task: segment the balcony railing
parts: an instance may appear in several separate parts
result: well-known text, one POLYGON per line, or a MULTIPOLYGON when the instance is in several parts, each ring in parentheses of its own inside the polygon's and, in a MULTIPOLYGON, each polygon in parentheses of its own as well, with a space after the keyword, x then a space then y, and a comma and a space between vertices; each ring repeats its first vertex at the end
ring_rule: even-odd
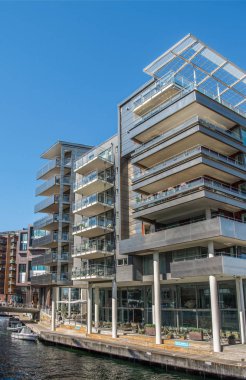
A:
MULTIPOLYGON (((37 247, 49 244, 53 242, 58 242, 59 236, 58 232, 53 232, 46 235, 36 239, 33 239, 33 247, 37 247)), ((69 233, 65 232, 64 231, 61 235, 61 241, 69 242, 69 233)))
POLYGON ((100 216, 94 216, 96 217, 83 218, 81 223, 78 224, 73 226, 73 231, 74 233, 97 227, 105 228, 109 229, 113 229, 113 221, 112 219, 108 219, 100 216))
POLYGON ((212 93, 199 86, 198 89, 194 82, 190 82, 179 74, 175 74, 171 73, 169 78, 166 81, 164 77, 164 82, 162 86, 158 89, 158 82, 162 80, 157 81, 157 88, 156 92, 150 95, 146 94, 148 99, 140 100, 145 98, 145 94, 140 96, 135 102, 135 107, 139 106, 145 101, 149 99, 155 95, 162 90, 163 86, 165 87, 169 84, 173 83, 177 84, 182 88, 182 77, 185 84, 179 93, 169 98, 163 103, 159 106, 155 107, 148 112, 143 115, 145 116, 140 117, 136 120, 135 125, 136 126, 140 124, 154 115, 166 108, 174 102, 183 97, 189 93, 194 90, 198 91, 228 108, 242 116, 246 118, 246 113, 242 111, 237 107, 234 106, 230 103, 222 99, 222 97, 212 93))
POLYGON ((113 253, 114 251, 114 246, 112 242, 104 240, 100 240, 96 239, 95 240, 91 240, 83 244, 76 246, 73 247, 73 252, 72 256, 74 257, 83 255, 91 252, 98 251, 108 253, 113 253))
POLYGON ((57 214, 50 215, 40 219, 34 222, 33 227, 34 225, 34 229, 41 229, 46 226, 53 223, 58 222, 60 221, 69 223, 70 221, 70 215, 68 214, 63 214, 61 219, 60 217, 59 219, 59 214, 55 213, 57 214))
MULTIPOLYGON (((60 186, 61 182, 61 177, 59 176, 54 176, 54 177, 46 181, 40 185, 36 188, 36 192, 35 194, 36 196, 41 194, 43 193, 49 189, 54 186, 60 186)), ((71 176, 64 176, 62 181, 64 185, 70 185, 71 178, 69 177, 71 176)))
POLYGON ((91 265, 90 265, 86 268, 74 268, 72 271, 72 278, 73 280, 90 277, 109 278, 113 277, 115 272, 115 268, 111 266, 107 266, 99 264, 93 264, 91 265))
POLYGON ((35 213, 40 211, 52 205, 52 204, 59 203, 60 201, 63 203, 69 203, 70 201, 69 197, 68 195, 64 195, 61 199, 59 195, 52 195, 43 200, 42 201, 35 205, 35 213))
POLYGON ((107 149, 102 151, 102 150, 97 148, 84 155, 79 159, 75 162, 75 170, 80 168, 87 164, 93 160, 97 158, 101 159, 102 160, 107 161, 111 163, 113 163, 113 160, 112 149, 110 148, 107 149))
POLYGON ((47 272, 45 273, 34 275, 31 278, 31 284, 34 285, 40 285, 38 286, 46 285, 50 285, 63 282, 65 283, 71 280, 70 279, 69 273, 66 272, 62 273, 59 276, 57 273, 53 272, 47 272))
POLYGON ((133 181, 143 178, 154 173, 172 166, 178 163, 182 163, 183 161, 199 154, 203 154, 209 157, 223 162, 223 163, 232 165, 242 170, 246 170, 246 164, 241 163, 234 159, 216 152, 207 148, 201 146, 197 146, 193 148, 183 152, 180 154, 176 155, 165 161, 157 165, 145 170, 141 170, 134 175, 133 181))
POLYGON ((229 185, 226 185, 218 181, 214 181, 203 177, 189 182, 184 182, 179 185, 149 196, 144 199, 140 200, 139 198, 136 199, 136 203, 134 207, 135 211, 139 211, 167 201, 171 198, 173 198, 177 196, 194 190, 207 188, 216 192, 221 195, 225 195, 229 197, 236 198, 240 200, 246 201, 246 192, 240 190, 229 185))
MULTIPOLYGON (((51 160, 40 169, 37 173, 37 179, 41 178, 42 177, 46 174, 51 170, 55 168, 56 167, 60 167, 61 165, 61 160, 57 158, 53 160, 51 160)), ((71 158, 68 158, 64 160, 64 167, 68 167, 67 168, 71 167, 71 158)))
POLYGON ((104 193, 97 193, 81 199, 73 204, 73 211, 75 212, 78 210, 84 209, 96 203, 99 203, 104 204, 109 206, 113 206, 113 197, 104 193))
POLYGON ((197 122, 197 124, 200 124, 212 130, 220 133, 226 136, 231 137, 234 139, 239 140, 237 141, 242 142, 242 140, 240 136, 235 132, 231 130, 221 128, 203 119, 198 118, 194 118, 187 121, 181 125, 166 132, 138 146, 135 150, 133 154, 138 154, 143 151, 162 141, 182 132, 184 130, 188 128, 191 123, 197 122))
POLYGON ((101 172, 95 171, 85 176, 83 176, 83 178, 75 183, 73 189, 75 191, 79 190, 78 189, 88 185, 98 180, 100 180, 106 182, 113 183, 113 177, 107 174, 107 173, 103 171, 101 172))

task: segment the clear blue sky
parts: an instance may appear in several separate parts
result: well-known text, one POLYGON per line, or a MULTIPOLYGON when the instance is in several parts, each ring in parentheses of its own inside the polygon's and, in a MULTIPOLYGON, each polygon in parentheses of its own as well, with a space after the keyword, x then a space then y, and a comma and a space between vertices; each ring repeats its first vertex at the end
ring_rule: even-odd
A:
POLYGON ((23 228, 42 216, 33 214, 33 206, 38 200, 34 197, 36 172, 43 164, 39 157, 42 152, 57 140, 64 140, 92 145, 97 144, 116 132, 117 128, 117 104, 149 78, 141 71, 144 67, 189 32, 195 35, 210 46, 243 68, 246 68, 245 27, 246 1, 197 1, 191 2, 179 1, 73 1, 36 1, 0 2, 0 135, 1 143, 0 230, 23 228))

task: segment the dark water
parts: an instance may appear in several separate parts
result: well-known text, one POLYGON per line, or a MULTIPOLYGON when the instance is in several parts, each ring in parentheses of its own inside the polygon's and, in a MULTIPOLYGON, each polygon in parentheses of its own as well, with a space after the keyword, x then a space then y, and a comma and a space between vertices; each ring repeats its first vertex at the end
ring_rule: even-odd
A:
POLYGON ((82 351, 66 349, 55 346, 46 345, 38 341, 38 343, 11 339, 11 333, 0 329, 0 379, 11 380, 25 380, 68 379, 75 380, 79 379, 94 380, 192 380, 203 379, 203 376, 194 376, 171 371, 166 372, 166 369, 154 366, 148 366, 127 361, 112 359, 94 354, 89 354, 82 351))

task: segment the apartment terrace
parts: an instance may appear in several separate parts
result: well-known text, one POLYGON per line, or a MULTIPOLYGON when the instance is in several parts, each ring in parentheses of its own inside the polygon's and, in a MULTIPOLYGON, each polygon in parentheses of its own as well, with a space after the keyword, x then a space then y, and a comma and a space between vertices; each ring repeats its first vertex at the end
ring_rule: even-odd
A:
POLYGON ((107 171, 94 171, 85 176, 74 184, 74 188, 73 189, 75 193, 81 194, 84 196, 86 196, 92 193, 99 193, 105 191, 109 189, 115 184, 113 184, 114 178, 113 180, 112 176, 107 175, 107 171))
POLYGON ((34 225, 34 229, 42 229, 50 231, 51 230, 58 229, 58 225, 59 221, 60 221, 65 224, 69 224, 70 222, 70 218, 69 214, 64 213, 63 212, 61 220, 59 217, 59 214, 57 213, 58 214, 49 215, 34 222, 33 227, 34 225))
MULTIPOLYGON (((58 158, 51 160, 40 169, 37 173, 36 179, 41 179, 45 180, 56 175, 60 174, 61 160, 58 158)), ((71 168, 71 159, 69 158, 64 160, 64 174, 68 173, 70 168, 71 168)))
POLYGON ((59 209, 59 202, 63 202, 62 203, 64 206, 65 207, 70 204, 70 200, 68 195, 65 195, 61 197, 58 195, 53 195, 49 197, 48 197, 37 204, 36 204, 34 209, 35 213, 39 212, 48 213, 58 213, 59 209))
POLYGON ((48 286, 52 286, 61 285, 59 286, 66 285, 71 285, 71 281, 67 272, 65 273, 58 274, 55 272, 47 272, 42 274, 36 275, 31 277, 31 285, 37 287, 48 286))
POLYGON ((113 224, 113 220, 102 216, 94 216, 96 217, 83 218, 81 222, 73 226, 73 235, 76 235, 88 238, 91 238, 107 234, 108 233, 112 233, 114 230, 113 224))
POLYGON ((90 264, 85 268, 74 268, 72 272, 72 280, 74 281, 83 280, 104 281, 108 281, 113 279, 115 274, 115 268, 110 266, 99 264, 90 264))
MULTIPOLYGON (((49 196, 53 194, 58 194, 60 189, 61 181, 61 177, 59 176, 54 176, 43 183, 36 188, 36 192, 35 195, 38 196, 49 196)), ((70 176, 64 176, 62 181, 63 183, 64 191, 68 190, 70 186, 70 182, 71 180, 70 176)))
MULTIPOLYGON (((58 236, 59 236, 58 232, 52 232, 50 233, 37 239, 33 239, 33 247, 56 247, 58 242, 58 236)), ((62 232, 60 241, 62 245, 65 245, 69 243, 69 233, 67 232, 62 232)))
POLYGON ((105 193, 97 193, 86 197, 84 197, 73 204, 73 211, 74 213, 89 217, 90 216, 94 216, 113 209, 114 205, 114 200, 112 196, 105 193))
POLYGON ((92 171, 98 170, 99 171, 105 170, 113 165, 113 157, 111 148, 104 150, 97 148, 90 151, 75 162, 75 167, 74 169, 75 173, 81 174, 84 175, 92 171))
POLYGON ((75 258, 90 259, 88 260, 102 258, 112 256, 114 255, 114 248, 113 243, 110 242, 106 240, 98 239, 94 239, 80 245, 76 246, 73 247, 73 252, 72 257, 75 258))

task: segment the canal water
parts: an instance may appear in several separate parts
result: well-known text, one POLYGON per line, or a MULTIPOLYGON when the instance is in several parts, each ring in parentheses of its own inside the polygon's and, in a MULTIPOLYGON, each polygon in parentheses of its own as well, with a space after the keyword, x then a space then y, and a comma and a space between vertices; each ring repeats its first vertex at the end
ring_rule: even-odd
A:
POLYGON ((11 333, 6 330, 6 323, 0 317, 0 379, 9 380, 44 380, 49 379, 58 380, 66 380, 64 379, 77 380, 81 379, 90 380, 194 380, 203 379, 203 376, 193 376, 185 373, 172 371, 166 372, 166 369, 154 366, 149 366, 122 360, 112 359, 104 356, 88 353, 84 351, 66 349, 56 346, 47 345, 40 342, 31 342, 11 339, 11 333))

